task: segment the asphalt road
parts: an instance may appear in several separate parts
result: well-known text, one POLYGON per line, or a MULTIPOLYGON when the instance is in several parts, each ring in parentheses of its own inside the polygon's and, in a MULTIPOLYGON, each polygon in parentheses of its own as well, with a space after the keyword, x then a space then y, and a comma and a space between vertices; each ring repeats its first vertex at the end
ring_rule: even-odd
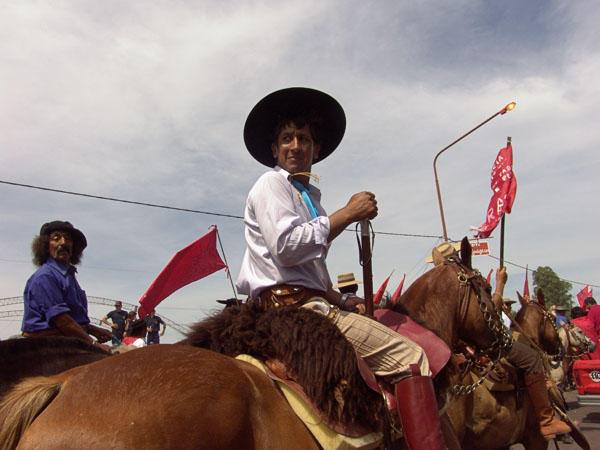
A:
MULTIPOLYGON (((600 450, 600 407, 594 407, 588 406, 578 407, 576 399, 576 391, 570 391, 564 393, 569 409, 567 413, 569 417, 572 421, 580 421, 579 428, 585 436, 590 444, 592 450, 600 450)), ((577 450, 580 448, 576 443, 569 444, 559 441, 558 444, 560 449, 577 450)), ((522 445, 515 445, 510 447, 513 450, 520 450, 524 448, 522 445)), ((555 450, 555 446, 554 442, 549 442, 548 450, 555 450)))

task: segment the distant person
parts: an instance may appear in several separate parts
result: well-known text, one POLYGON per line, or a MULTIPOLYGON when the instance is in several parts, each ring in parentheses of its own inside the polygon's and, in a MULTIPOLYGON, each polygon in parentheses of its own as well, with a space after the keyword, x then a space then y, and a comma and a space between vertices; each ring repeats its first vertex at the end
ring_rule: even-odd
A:
POLYGON ((571 322, 582 330, 586 336, 596 344, 596 348, 594 352, 582 355, 580 359, 587 360, 592 360, 590 359, 599 360, 600 358, 600 337, 594 327, 592 322, 588 319, 587 314, 581 307, 577 306, 571 309, 571 322))
POLYGON ((160 336, 163 336, 166 329, 166 324, 160 317, 156 315, 154 308, 150 314, 149 318, 147 318, 146 325, 148 334, 147 339, 147 345, 160 344, 159 331, 161 323, 162 325, 162 331, 160 334, 160 336))
POLYGON ((111 333, 90 323, 86 293, 81 288, 75 276, 77 272, 76 265, 80 262, 83 251, 87 245, 87 241, 83 233, 67 221, 54 221, 43 224, 39 234, 32 243, 33 263, 39 267, 26 283, 24 294, 24 312, 22 326, 22 334, 26 337, 49 336, 70 336, 75 337, 110 351, 110 347, 102 344, 112 338, 111 333), (98 341, 89 336, 97 337, 98 341))
MULTIPOLYGON (((146 346, 146 343, 144 339, 146 336, 146 329, 147 321, 144 319, 137 319, 137 313, 135 310, 129 312, 125 327, 124 336, 121 344, 132 346, 139 348, 146 346)), ((151 316, 147 316, 148 320, 151 316)))
POLYGON ((516 303, 516 301, 508 298, 503 298, 502 302, 504 306, 504 307, 502 311, 502 319, 505 326, 509 329, 511 328, 512 324, 513 313, 512 310, 512 304, 516 303))
MULTIPOLYGON (((572 430, 569 425, 556 417, 548 395, 542 360, 539 353, 528 345, 514 341, 509 352, 504 356, 508 362, 519 369, 523 376, 527 392, 531 401, 531 405, 538 421, 541 433, 545 440, 550 440, 556 435, 568 433, 572 430)), ((496 289, 492 296, 492 300, 497 310, 502 308, 503 293, 508 277, 505 266, 496 271, 496 289)))
POLYGON ((589 297, 584 300, 584 304, 588 311, 587 318, 593 326, 595 331, 598 336, 600 336, 600 306, 596 304, 594 297, 589 297))
POLYGON ((115 301, 115 309, 110 312, 101 319, 103 323, 111 327, 113 336, 112 341, 113 345, 119 345, 123 339, 124 335, 126 321, 128 317, 127 311, 122 310, 122 301, 115 301), (108 322, 108 318, 112 320, 112 324, 108 322))
POLYGON ((134 310, 130 311, 129 310, 128 316, 125 322, 125 327, 123 337, 131 336, 133 329, 133 323, 136 321, 137 317, 137 312, 134 310))
POLYGON ((355 277, 353 273, 347 273, 338 275, 338 283, 332 287, 334 289, 338 289, 339 292, 343 294, 340 301, 343 305, 350 298, 357 297, 358 288, 358 284, 362 284, 362 281, 355 280, 355 277))
POLYGON ((556 319, 555 323, 557 327, 559 327, 565 324, 568 324, 569 320, 567 319, 566 314, 567 308, 563 306, 557 305, 553 305, 551 308, 551 312, 555 315, 556 319))

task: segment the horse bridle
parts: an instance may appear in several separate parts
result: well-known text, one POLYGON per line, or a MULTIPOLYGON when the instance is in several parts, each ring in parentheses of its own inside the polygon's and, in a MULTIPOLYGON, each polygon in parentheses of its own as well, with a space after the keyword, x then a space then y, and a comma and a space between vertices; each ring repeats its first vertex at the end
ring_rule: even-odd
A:
MULTIPOLYGON (((592 344, 592 342, 590 338, 582 332, 583 337, 584 341, 584 346, 579 351, 575 352, 571 355, 566 355, 564 356, 573 359, 577 358, 590 352, 590 348, 592 344)), ((560 328, 564 328, 567 340, 567 344, 568 348, 571 348, 571 334, 573 331, 573 326, 568 322, 563 324, 560 328)))
MULTIPOLYGON (((543 316, 543 320, 540 326, 540 331, 544 330, 548 321, 555 331, 558 337, 558 328, 556 325, 556 319, 545 307, 535 301, 531 301, 526 304, 526 306, 532 306, 536 307, 540 311, 543 316)), ((551 354, 546 351, 539 345, 538 345, 544 357, 546 357, 548 361, 556 360, 560 360, 564 356, 562 348, 559 344, 559 349, 557 353, 551 354)))
POLYGON ((460 297, 459 304, 459 328, 462 326, 467 314, 470 300, 470 290, 474 291, 478 304, 488 328, 494 334, 494 340, 489 348, 476 350, 478 354, 484 355, 488 355, 494 352, 506 354, 511 349, 513 341, 512 335, 502 321, 498 312, 494 315, 487 304, 482 298, 482 287, 483 283, 478 283, 477 280, 484 280, 481 274, 478 270, 470 269, 452 256, 445 260, 456 272, 460 288, 463 293, 460 297))
MULTIPOLYGON (((472 290, 476 297, 485 322, 494 336, 494 340, 489 348, 476 350, 474 355, 485 356, 496 355, 488 369, 478 381, 469 385, 455 384, 452 389, 455 395, 467 395, 473 392, 484 381, 487 376, 493 369, 499 360, 511 350, 513 343, 513 339, 512 334, 500 319, 500 315, 498 313, 494 316, 488 305, 482 298, 482 284, 477 280, 483 280, 481 273, 477 270, 471 269, 458 260, 453 255, 445 259, 444 264, 448 265, 455 270, 459 284, 459 319, 458 317, 459 328, 462 327, 467 315, 471 296, 470 291, 472 290)), ((472 358, 469 364, 465 371, 466 372, 471 368, 474 363, 472 358)))

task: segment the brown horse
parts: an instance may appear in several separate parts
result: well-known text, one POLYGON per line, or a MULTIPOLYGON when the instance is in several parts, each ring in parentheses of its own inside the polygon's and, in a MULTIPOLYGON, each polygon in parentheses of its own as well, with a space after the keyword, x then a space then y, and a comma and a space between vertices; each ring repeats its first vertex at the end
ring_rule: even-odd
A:
MULTIPOLYGON (((74 448, 103 449, 109 447, 223 449, 320 448, 309 432, 296 417, 273 382, 255 368, 217 353, 182 345, 162 345, 133 351, 52 377, 27 380, 9 395, 0 410, 0 448, 35 448, 42 441, 45 448, 74 448), (112 425, 105 426, 108 417, 112 425)), ((234 319, 240 323, 231 343, 231 328, 221 328, 208 333, 203 329, 185 343, 203 342, 213 349, 233 356, 241 350, 293 364, 308 354, 314 362, 292 366, 296 376, 309 380, 320 372, 324 378, 307 389, 307 393, 322 410, 340 419, 353 418, 358 422, 370 423, 380 415, 383 404, 378 393, 368 402, 354 401, 351 394, 367 389, 355 372, 343 371, 345 364, 355 366, 353 349, 346 341, 332 336, 340 331, 324 318, 331 328, 300 333, 294 324, 312 322, 309 311, 286 312, 287 308, 279 308, 282 312, 268 312, 255 324, 244 315, 234 319), (323 392, 335 393, 333 400, 320 398, 323 392), (287 315, 291 321, 279 324, 277 320, 287 315), (275 337, 263 342, 264 336, 275 337)), ((462 260, 455 259, 423 275, 404 295, 402 303, 422 323, 452 344, 463 338, 489 352, 501 352, 504 339, 483 278, 470 268, 470 246, 466 240, 463 244, 462 260)), ((444 395, 456 364, 452 364, 436 379, 439 392, 444 395)), ((236 307, 226 309, 236 313, 236 307)))
POLYGON ((108 448, 153 449, 318 449, 318 446, 304 425, 293 412, 275 385, 261 371, 249 364, 207 350, 181 345, 155 345, 114 356, 98 363, 76 368, 52 377, 28 379, 19 385, 18 390, 7 395, 0 416, 0 449, 40 449, 104 449, 108 448))
MULTIPOLYGON (((25 381, 7 396, 0 410, 0 448, 36 448, 43 440, 45 448, 104 448, 108 447, 221 449, 236 448, 259 449, 294 448, 320 448, 308 430, 297 417, 274 382, 261 371, 246 363, 189 345, 165 345, 149 347, 121 354, 100 362, 47 378, 33 378, 25 381), (112 422, 110 427, 105 426, 107 417, 112 422)), ((351 344, 344 339, 339 329, 323 316, 302 308, 297 311, 287 308, 272 310, 253 317, 251 308, 228 308, 239 326, 219 331, 221 349, 233 355, 240 346, 250 353, 264 354, 284 362, 302 360, 298 356, 312 352, 308 362, 291 366, 300 379, 319 374, 319 380, 306 393, 316 399, 315 404, 331 418, 373 425, 385 407, 381 395, 369 389, 360 376, 351 344), (356 398, 358 392, 368 397, 367 403, 356 398), (327 359, 315 358, 329 351, 327 359), (229 332, 236 342, 226 339, 229 332), (265 340, 261 336, 273 336, 265 340)), ((196 333, 192 338, 196 341, 202 338, 196 333)))
MULTIPOLYGON (((444 340, 449 347, 457 353, 463 350, 466 344, 481 354, 497 357, 510 342, 510 338, 502 326, 502 322, 491 300, 490 287, 479 271, 473 269, 471 263, 471 247, 466 237, 461 244, 460 255, 454 254, 444 258, 435 248, 433 252, 434 268, 418 279, 410 286, 393 307, 395 311, 407 314, 413 319, 435 333, 444 340)), ((456 360, 447 368, 453 380, 458 376, 456 360)))
MULTIPOLYGON (((471 248, 467 241, 463 239, 460 255, 452 255, 445 259, 434 251, 433 258, 435 266, 426 277, 422 277, 413 283, 400 299, 396 309, 406 312, 413 318, 438 334, 456 354, 482 356, 491 361, 497 361, 512 340, 510 334, 503 325, 491 299, 491 288, 479 272, 473 269, 471 263, 471 248), (452 277, 460 282, 452 282, 452 277)), ((547 445, 540 433, 538 424, 527 405, 514 392, 490 393, 484 386, 480 386, 482 379, 472 377, 470 372, 459 376, 455 357, 454 385, 448 413, 453 423, 462 446, 466 449, 508 449, 513 443, 523 443, 528 448, 545 449, 547 445)), ((538 341, 545 345, 548 341, 556 343, 556 336, 549 340, 545 333, 555 330, 544 327, 544 335, 538 337, 538 341)), ((535 327, 529 313, 522 312, 521 317, 526 324, 532 323, 531 328, 535 327)), ((537 325, 541 327, 542 322, 536 321, 537 325)))
MULTIPOLYGON (((511 445, 519 443, 529 450, 545 450, 548 444, 539 431, 539 425, 524 386, 519 384, 519 379, 515 377, 516 388, 500 383, 485 383, 476 387, 471 395, 453 399, 449 412, 454 422, 460 429, 460 433, 463 437, 462 443, 464 450, 509 449, 511 445)), ((560 342, 554 322, 554 318, 546 309, 543 294, 539 290, 538 299, 524 304, 514 319, 519 330, 541 349, 541 353, 549 358, 558 356, 560 348, 560 342)), ((463 379, 463 383, 473 383, 480 380, 474 373, 470 372, 463 379)))

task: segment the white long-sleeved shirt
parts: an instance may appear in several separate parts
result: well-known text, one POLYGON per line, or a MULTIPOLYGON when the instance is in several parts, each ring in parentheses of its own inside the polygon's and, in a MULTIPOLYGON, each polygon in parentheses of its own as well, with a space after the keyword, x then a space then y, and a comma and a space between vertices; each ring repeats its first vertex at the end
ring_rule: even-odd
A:
POLYGON ((289 173, 277 165, 273 170, 262 175, 249 192, 246 205, 244 218, 247 247, 236 286, 239 293, 255 298, 266 288, 281 284, 299 285, 323 291, 327 291, 332 285, 325 263, 325 259, 329 246, 328 239, 330 228, 329 219, 320 204, 321 193, 315 186, 310 186, 309 194, 320 216, 313 219, 301 195, 292 185, 288 179, 289 173))

